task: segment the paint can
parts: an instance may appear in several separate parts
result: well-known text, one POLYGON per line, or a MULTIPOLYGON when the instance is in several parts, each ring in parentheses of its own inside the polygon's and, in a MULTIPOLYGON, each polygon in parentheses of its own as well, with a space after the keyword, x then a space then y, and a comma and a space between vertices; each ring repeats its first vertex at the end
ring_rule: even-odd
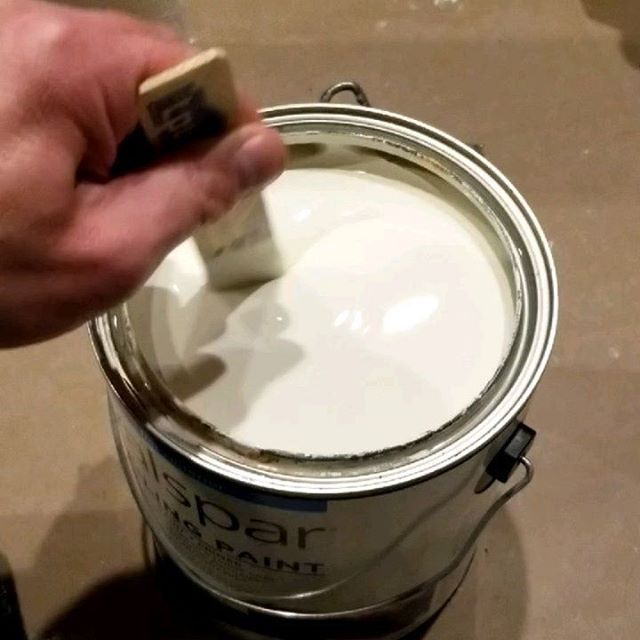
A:
POLYGON ((321 638, 398 638, 428 619, 443 606, 463 579, 480 533, 497 510, 530 482, 534 469, 526 454, 536 433, 522 422, 524 413, 549 357, 557 323, 557 284, 551 253, 539 225, 524 199, 499 171, 467 145, 423 123, 370 107, 362 89, 356 83, 341 83, 327 90, 319 103, 282 106, 264 110, 265 122, 279 130, 288 145, 317 143, 360 147, 384 154, 437 176, 460 192, 491 225, 510 258, 517 323, 511 347, 495 376, 475 401, 441 429, 422 438, 370 454, 329 457, 294 455, 248 447, 215 430, 177 401, 157 377, 141 351, 125 305, 100 316, 91 325, 92 343, 108 383, 111 421, 118 451, 136 501, 160 548, 183 573, 230 612, 234 624, 259 628, 247 637, 285 637, 289 634, 321 638), (331 99, 342 90, 352 90, 359 105, 332 104, 331 99))

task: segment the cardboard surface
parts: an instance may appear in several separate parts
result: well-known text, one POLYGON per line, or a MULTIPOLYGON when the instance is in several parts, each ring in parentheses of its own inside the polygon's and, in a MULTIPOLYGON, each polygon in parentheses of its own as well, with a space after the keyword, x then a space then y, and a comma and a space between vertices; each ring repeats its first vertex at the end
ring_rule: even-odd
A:
MULTIPOLYGON (((529 200, 553 244, 561 285, 561 322, 555 355, 530 410, 529 421, 540 433, 531 455, 537 468, 534 483, 495 518, 484 535, 469 576, 449 606, 422 637, 440 640, 635 640, 640 632, 640 315, 640 5, 634 0, 408 0, 217 0, 180 4, 165 2, 131 2, 139 12, 180 18, 201 46, 223 45, 229 52, 238 81, 265 105, 313 100, 332 82, 354 77, 365 87, 373 104, 432 123, 466 141, 483 144, 487 157, 506 173, 529 200)), ((0 354, 0 550, 13 565, 26 622, 32 633, 58 629, 58 638, 178 638, 179 632, 159 631, 155 596, 141 571, 140 520, 116 460, 107 425, 104 388, 83 331, 43 345, 0 354)))

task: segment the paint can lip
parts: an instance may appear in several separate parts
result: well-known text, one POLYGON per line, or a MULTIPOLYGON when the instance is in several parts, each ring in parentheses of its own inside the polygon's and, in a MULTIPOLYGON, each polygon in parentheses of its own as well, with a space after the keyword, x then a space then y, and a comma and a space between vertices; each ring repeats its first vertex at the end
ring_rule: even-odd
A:
POLYGON ((279 129, 286 138, 373 145, 415 162, 420 161, 474 200, 490 216, 497 216, 511 243, 522 288, 520 326, 507 362, 477 406, 431 436, 408 445, 360 457, 312 459, 296 456, 280 456, 275 452, 258 452, 240 448, 238 455, 229 455, 229 447, 238 450, 238 446, 223 436, 211 441, 211 428, 167 397, 154 398, 149 385, 154 383, 124 326, 126 319, 123 307, 111 311, 93 321, 90 328, 94 350, 112 391, 148 433, 204 469, 240 483, 277 493, 327 497, 343 497, 375 493, 413 484, 446 471, 481 450, 514 422, 531 396, 548 361, 557 326, 557 280, 550 249, 539 224, 525 200, 499 170, 472 149, 447 134, 421 122, 394 113, 368 107, 320 103, 275 106, 262 111, 267 123, 279 129))

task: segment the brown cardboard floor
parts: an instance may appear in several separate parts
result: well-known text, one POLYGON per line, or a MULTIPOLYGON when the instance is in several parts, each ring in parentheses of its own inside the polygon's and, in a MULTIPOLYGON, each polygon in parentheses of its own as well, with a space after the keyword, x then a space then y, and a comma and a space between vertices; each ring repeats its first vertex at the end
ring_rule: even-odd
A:
MULTIPOLYGON (((634 0, 303 0, 193 0, 185 17, 186 29, 197 34, 200 42, 225 45, 230 51, 240 80, 264 105, 314 100, 329 83, 351 77, 362 82, 374 104, 432 123, 466 141, 482 143, 487 156, 510 177, 530 201, 553 244, 561 285, 561 320, 556 352, 530 411, 529 420, 540 433, 532 454, 538 472, 533 485, 497 516, 484 535, 473 568, 459 593, 425 636, 429 640, 636 640, 640 635, 640 93, 640 4, 634 0)), ((0 549, 13 565, 27 626, 33 635, 57 621, 63 638, 155 638, 151 601, 141 573, 140 520, 117 463, 106 421, 104 388, 83 330, 40 346, 0 353, 0 549)), ((171 11, 172 3, 130 1, 140 12, 171 11)))

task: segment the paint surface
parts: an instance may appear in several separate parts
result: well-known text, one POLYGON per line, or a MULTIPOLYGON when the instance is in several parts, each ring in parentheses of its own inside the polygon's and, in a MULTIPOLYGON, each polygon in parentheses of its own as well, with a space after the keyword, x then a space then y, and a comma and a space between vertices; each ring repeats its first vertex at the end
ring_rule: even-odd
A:
POLYGON ((236 441, 256 447, 310 455, 362 454, 406 443, 442 427, 469 406, 486 388, 508 352, 515 326, 511 263, 495 232, 476 209, 441 179, 369 153, 320 153, 303 156, 261 195, 238 205, 255 208, 246 236, 220 255, 203 256, 193 238, 180 245, 165 261, 128 306, 140 349, 174 395, 187 407, 236 441))

